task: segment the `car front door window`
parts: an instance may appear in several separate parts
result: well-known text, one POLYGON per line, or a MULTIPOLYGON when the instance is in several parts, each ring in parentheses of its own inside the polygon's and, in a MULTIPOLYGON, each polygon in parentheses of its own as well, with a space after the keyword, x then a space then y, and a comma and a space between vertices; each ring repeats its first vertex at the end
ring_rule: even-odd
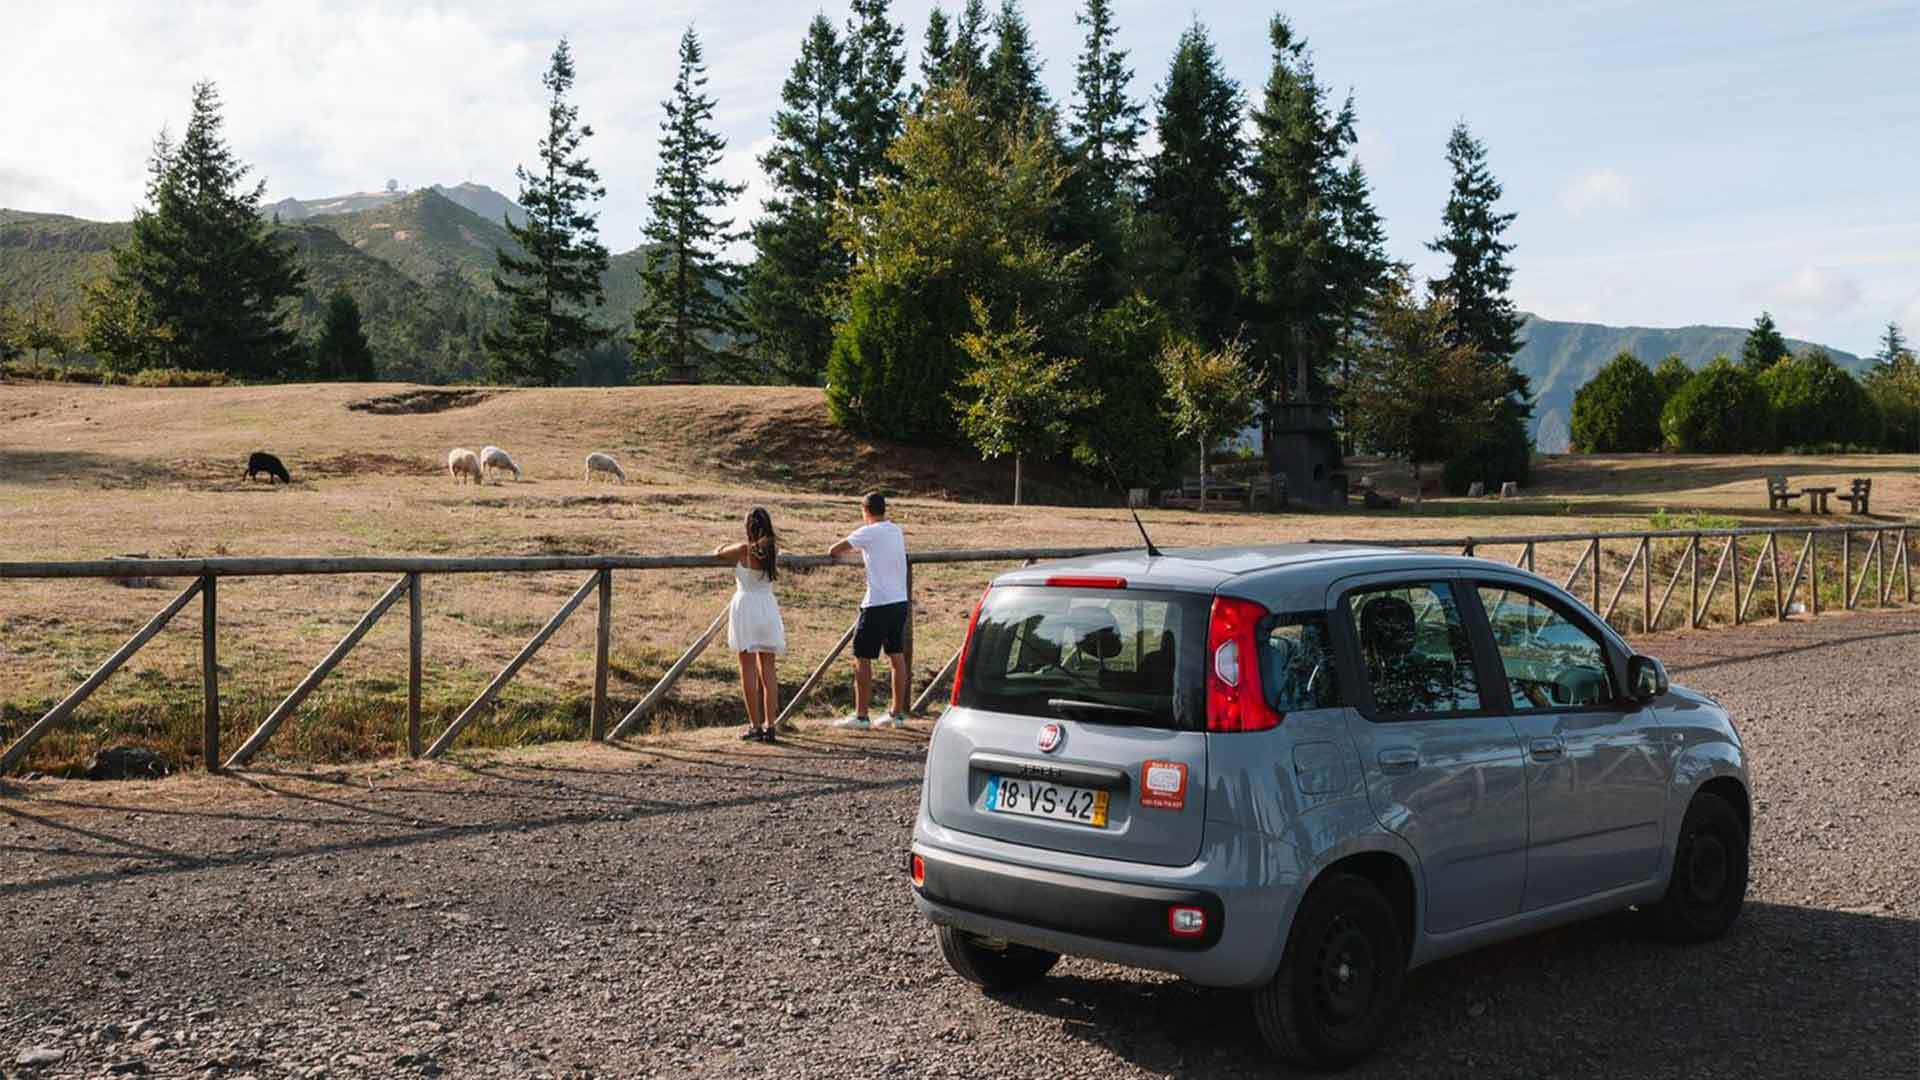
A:
POLYGON ((1376 713, 1384 716, 1415 717, 1480 710, 1481 699, 1470 640, 1449 583, 1421 582, 1357 591, 1349 595, 1347 602, 1376 713))
POLYGON ((1511 708, 1516 711, 1601 707, 1615 700, 1605 647, 1596 636, 1535 595, 1508 587, 1481 585, 1478 592, 1505 672, 1511 708))

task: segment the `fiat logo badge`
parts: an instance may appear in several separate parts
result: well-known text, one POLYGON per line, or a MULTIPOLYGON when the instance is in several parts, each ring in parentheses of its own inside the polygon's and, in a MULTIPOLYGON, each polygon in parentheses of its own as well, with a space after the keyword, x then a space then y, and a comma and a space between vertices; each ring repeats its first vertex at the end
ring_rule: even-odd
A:
POLYGON ((1063 732, 1058 724, 1049 722, 1039 730, 1037 742, 1040 752, 1052 752, 1060 746, 1063 740, 1063 732))

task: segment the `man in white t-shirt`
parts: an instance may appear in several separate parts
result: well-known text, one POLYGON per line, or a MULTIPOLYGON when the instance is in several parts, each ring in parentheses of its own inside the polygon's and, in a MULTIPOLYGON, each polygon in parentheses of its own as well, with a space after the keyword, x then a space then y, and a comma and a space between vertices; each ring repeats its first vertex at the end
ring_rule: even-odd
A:
POLYGON ((856 664, 855 713, 835 723, 836 727, 859 730, 875 727, 903 727, 906 722, 908 679, 904 643, 910 605, 907 582, 907 561, 904 535, 898 526, 887 519, 886 498, 879 492, 870 492, 862 498, 863 526, 829 548, 829 556, 837 559, 857 550, 865 563, 866 587, 852 644, 856 664), (887 716, 870 722, 868 715, 872 691, 872 662, 884 650, 891 668, 890 710, 887 716))

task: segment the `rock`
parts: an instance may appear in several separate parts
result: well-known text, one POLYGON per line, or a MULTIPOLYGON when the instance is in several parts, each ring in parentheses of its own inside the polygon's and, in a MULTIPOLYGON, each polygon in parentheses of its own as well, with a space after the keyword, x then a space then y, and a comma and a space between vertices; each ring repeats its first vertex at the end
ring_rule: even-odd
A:
POLYGON ((1475 481, 1470 484, 1467 493, 1468 497, 1483 497, 1485 493, 1485 485, 1483 481, 1475 481))
POLYGON ((56 1064, 66 1057, 64 1050, 46 1047, 36 1047, 21 1051, 16 1057, 16 1065, 28 1067, 38 1067, 56 1064))
POLYGON ((144 748, 120 746, 99 750, 88 763, 87 775, 90 780, 115 780, 141 778, 155 778, 167 775, 170 770, 157 754, 144 748))

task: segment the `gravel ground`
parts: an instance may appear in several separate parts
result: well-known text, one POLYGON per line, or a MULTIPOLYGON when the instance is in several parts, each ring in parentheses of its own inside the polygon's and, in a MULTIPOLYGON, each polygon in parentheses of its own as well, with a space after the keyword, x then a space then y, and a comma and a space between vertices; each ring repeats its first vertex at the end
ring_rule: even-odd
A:
MULTIPOLYGON (((0 808, 0 1075, 417 1076, 1272 1076, 1242 996, 1090 962, 1068 961, 1038 990, 994 1001, 949 975, 908 900, 901 860, 917 798, 922 732, 837 737, 809 730, 779 748, 745 747, 711 733, 623 748, 563 747, 435 766, 387 765, 343 772, 182 778, 147 785, 35 782, 11 786, 0 808)), ((1757 764, 1758 812, 1749 908, 1725 941, 1683 950, 1643 939, 1625 917, 1595 921, 1440 963, 1414 975, 1398 1036, 1351 1077, 1910 1077, 1920 1073, 1920 764, 1912 732, 1920 711, 1920 612, 1677 636, 1646 644, 1685 682, 1718 695, 1735 710, 1757 764)))

